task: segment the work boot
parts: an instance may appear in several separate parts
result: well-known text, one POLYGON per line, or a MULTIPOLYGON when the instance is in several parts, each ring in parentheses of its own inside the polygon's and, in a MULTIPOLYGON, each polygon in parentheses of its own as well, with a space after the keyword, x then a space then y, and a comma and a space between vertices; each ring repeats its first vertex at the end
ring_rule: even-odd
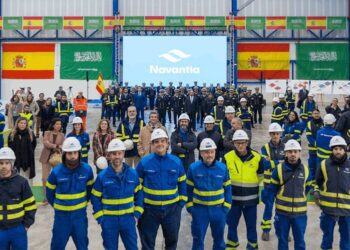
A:
POLYGON ((269 241, 269 232, 263 232, 262 235, 262 237, 261 237, 263 241, 269 241))

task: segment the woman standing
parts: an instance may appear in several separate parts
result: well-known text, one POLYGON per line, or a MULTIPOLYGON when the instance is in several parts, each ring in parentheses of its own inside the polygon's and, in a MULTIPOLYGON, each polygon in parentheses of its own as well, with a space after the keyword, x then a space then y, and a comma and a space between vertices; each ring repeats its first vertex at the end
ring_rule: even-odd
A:
POLYGON ((45 103, 41 108, 40 114, 41 116, 41 130, 44 136, 45 130, 46 132, 49 128, 51 123, 52 123, 53 119, 55 116, 55 108, 52 104, 52 98, 48 97, 50 98, 47 98, 45 103))
POLYGON ((23 110, 23 103, 21 103, 19 97, 16 95, 15 95, 11 98, 7 113, 8 117, 8 128, 10 129, 14 128, 14 126, 16 123, 16 121, 20 115, 20 114, 23 110))
POLYGON ((72 122, 73 128, 72 132, 67 135, 67 139, 69 137, 74 137, 78 139, 81 145, 81 160, 84 162, 88 163, 88 153, 90 149, 90 141, 89 134, 85 132, 82 125, 83 125, 83 122, 81 118, 79 117, 75 117, 72 122))
MULTIPOLYGON (((50 126, 49 130, 44 133, 43 142, 43 148, 40 157, 39 161, 41 162, 42 166, 42 176, 43 190, 45 195, 45 192, 46 182, 49 175, 53 166, 49 163, 50 155, 56 152, 62 153, 61 152, 61 147, 65 138, 63 133, 61 132, 62 126, 61 120, 58 118, 54 118, 50 126)), ((46 200, 44 200, 44 204, 48 204, 46 200)))
POLYGON ((98 173, 102 170, 97 167, 96 162, 99 157, 103 157, 107 158, 107 148, 110 141, 115 138, 115 133, 111 130, 109 121, 106 119, 102 119, 99 123, 96 131, 93 136, 92 147, 94 154, 94 163, 96 167, 97 173, 98 173))
POLYGON ((284 131, 282 136, 282 140, 285 142, 286 142, 291 139, 293 139, 301 143, 301 139, 302 127, 301 123, 300 123, 298 115, 296 111, 291 111, 288 116, 288 118, 284 125, 284 131))
POLYGON ((15 126, 9 136, 8 141, 8 146, 14 151, 16 156, 16 160, 14 165, 17 169, 19 173, 29 181, 30 185, 34 184, 33 183, 33 179, 35 176, 35 157, 36 139, 33 131, 29 128, 27 119, 23 117, 19 117, 16 122, 15 126))
POLYGON ((29 93, 27 96, 25 104, 27 104, 29 107, 29 109, 33 116, 33 123, 31 127, 34 128, 35 128, 36 124, 36 119, 40 111, 40 108, 38 104, 34 99, 33 94, 29 93))

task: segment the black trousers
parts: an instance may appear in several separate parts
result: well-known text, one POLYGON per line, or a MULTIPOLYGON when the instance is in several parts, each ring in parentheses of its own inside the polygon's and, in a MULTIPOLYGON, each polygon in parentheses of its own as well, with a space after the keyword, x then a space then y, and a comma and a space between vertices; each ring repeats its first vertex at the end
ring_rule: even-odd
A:
POLYGON ((262 106, 257 106, 259 107, 254 107, 254 123, 257 123, 257 117, 259 113, 259 118, 258 120, 260 125, 262 122, 262 106))
POLYGON ((174 120, 175 128, 179 127, 178 126, 178 118, 181 114, 181 111, 175 111, 174 109, 174 120))
POLYGON ((196 113, 194 112, 195 113, 191 113, 189 114, 190 122, 190 127, 194 130, 196 130, 196 113))
POLYGON ((164 127, 165 125, 166 111, 167 110, 159 110, 158 108, 159 120, 162 124, 164 127))

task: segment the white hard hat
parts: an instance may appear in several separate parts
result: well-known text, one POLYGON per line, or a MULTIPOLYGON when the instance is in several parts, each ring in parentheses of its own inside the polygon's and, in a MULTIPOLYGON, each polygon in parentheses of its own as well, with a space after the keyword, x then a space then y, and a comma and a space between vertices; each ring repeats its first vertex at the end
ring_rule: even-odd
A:
POLYGON ((279 98, 278 97, 274 97, 272 100, 272 102, 279 102, 279 98))
POLYGON ((126 148, 123 142, 119 139, 113 139, 108 145, 107 151, 109 152, 120 151, 125 151, 126 149, 126 148))
POLYGON ((190 120, 189 116, 185 113, 184 113, 180 115, 178 120, 180 121, 181 120, 186 120, 190 121, 190 120))
POLYGON ((208 124, 215 123, 215 119, 210 115, 207 115, 204 120, 204 124, 208 124))
POLYGON ((242 98, 241 97, 240 102, 247 102, 246 98, 242 98))
POLYGON ((313 93, 309 93, 308 96, 309 97, 314 97, 314 94, 313 93))
POLYGON ((217 147, 214 141, 210 138, 205 138, 205 140, 204 138, 200 144, 200 146, 199 150, 201 151, 206 150, 217 149, 217 147))
POLYGON ((224 101, 224 98, 221 96, 220 95, 217 99, 217 101, 224 101))
POLYGON ((340 136, 334 136, 330 141, 329 147, 330 145, 330 147, 341 146, 345 146, 346 148, 347 144, 344 138, 340 136))
POLYGON ((292 89, 289 87, 287 87, 287 91, 291 91, 292 89))
POLYGON ((4 147, 0 149, 0 160, 15 160, 16 158, 15 154, 11 148, 8 147, 4 147))
POLYGON ((126 149, 127 150, 132 150, 134 148, 134 144, 132 140, 130 139, 128 139, 123 142, 126 149))
POLYGON ((99 157, 96 161, 96 165, 99 169, 103 169, 107 168, 108 164, 107 159, 104 157, 103 156, 99 157))
POLYGON ((62 150, 65 152, 69 152, 80 151, 81 149, 81 145, 78 139, 74 137, 70 137, 66 139, 65 139, 62 146, 62 150))
POLYGON ((235 132, 232 139, 234 141, 243 140, 247 140, 248 142, 249 138, 247 134, 244 130, 239 130, 235 131, 235 132))
POLYGON ((324 117, 324 124, 327 125, 331 125, 335 123, 336 121, 336 119, 333 114, 326 114, 324 117))
POLYGON ((72 124, 76 124, 81 123, 82 125, 83 122, 81 118, 79 117, 74 117, 72 123, 72 124))
POLYGON ((151 141, 153 141, 157 139, 164 138, 168 139, 168 135, 166 133, 163 129, 156 129, 152 132, 151 137, 151 141))
POLYGON ((279 99, 284 99, 285 98, 284 94, 280 93, 279 95, 279 99))
POLYGON ((230 113, 235 113, 235 110, 233 106, 227 106, 225 109, 225 114, 230 113))
POLYGON ((271 132, 283 132, 283 130, 281 126, 277 123, 271 123, 269 126, 268 132, 270 133, 271 132))
POLYGON ((289 139, 285 145, 284 151, 295 150, 300 150, 301 152, 301 147, 298 141, 297 141, 293 139, 290 140, 289 139))

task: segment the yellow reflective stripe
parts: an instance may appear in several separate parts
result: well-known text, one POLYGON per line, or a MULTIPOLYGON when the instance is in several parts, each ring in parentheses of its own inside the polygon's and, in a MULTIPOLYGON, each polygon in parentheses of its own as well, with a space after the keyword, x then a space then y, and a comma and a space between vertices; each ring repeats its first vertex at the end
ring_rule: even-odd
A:
POLYGON ((68 206, 62 205, 55 203, 54 204, 54 208, 58 210, 67 211, 72 211, 77 210, 83 208, 87 206, 87 201, 85 201, 76 205, 68 206))
POLYGON ((101 209, 100 211, 94 214, 93 216, 96 220, 97 219, 102 216, 103 216, 103 212, 101 209))
POLYGON ((325 155, 319 154, 317 151, 317 157, 325 159, 328 159, 329 157, 329 155, 325 155))
POLYGON ((149 194, 156 195, 172 195, 176 194, 178 190, 177 188, 170 190, 155 190, 144 187, 143 188, 144 192, 149 194))
POLYGON ((327 154, 331 154, 331 150, 327 150, 320 147, 317 147, 317 151, 318 150, 322 152, 327 154))
POLYGON ((102 196, 102 192, 100 192, 94 189, 93 188, 91 193, 95 196, 97 197, 101 197, 102 196))
POLYGON ((227 239, 227 244, 228 244, 234 247, 238 247, 239 246, 239 242, 235 242, 228 240, 227 239))
POLYGON ((186 208, 192 207, 193 206, 193 202, 189 202, 187 203, 186 203, 185 207, 186 205, 186 208))
POLYGON ((300 198, 292 198, 283 196, 280 194, 278 194, 277 197, 277 199, 288 202, 306 202, 306 197, 300 198))
POLYGON ((136 143, 139 142, 139 139, 133 139, 132 141, 136 143))
POLYGON ((142 184, 143 182, 143 178, 139 178, 140 183, 142 184))
POLYGON ((194 186, 194 183, 191 181, 187 179, 186 182, 187 185, 194 186))
POLYGON ((304 207, 289 207, 278 204, 276 204, 276 209, 278 209, 289 212, 305 212, 307 211, 307 207, 306 206, 304 207))
POLYGON ((120 205, 129 203, 134 201, 134 197, 133 196, 131 197, 120 199, 102 199, 102 203, 108 205, 120 205))
POLYGON ((257 246, 257 243, 253 243, 248 241, 248 244, 252 246, 254 248, 258 247, 257 246))
POLYGON ((348 204, 336 203, 324 201, 320 200, 320 205, 328 207, 332 207, 333 208, 338 207, 336 208, 350 209, 350 205, 348 204))
POLYGON ((193 203, 203 205, 209 206, 214 205, 219 205, 224 203, 224 198, 218 200, 212 201, 202 201, 195 198, 193 198, 193 203))
POLYGON ((178 178, 178 182, 182 182, 182 181, 186 180, 186 176, 184 173, 184 175, 178 178))
POLYGON ((201 191, 195 188, 193 191, 195 194, 202 196, 214 196, 219 195, 224 193, 224 189, 222 189, 214 191, 201 191))
POLYGON ((231 204, 226 202, 224 202, 223 206, 224 206, 230 209, 231 208, 231 204))
POLYGON ((328 197, 335 198, 350 199, 350 195, 341 193, 337 193, 327 192, 322 191, 319 193, 323 196, 328 197))
POLYGON ((0 211, 4 210, 3 209, 3 206, 1 204, 0 206, 0 211))
POLYGON ((23 201, 23 203, 24 205, 34 202, 35 200, 34 196, 31 196, 31 197, 23 201))
POLYGON ((279 182, 275 181, 277 180, 271 179, 271 183, 278 185, 279 185, 279 182))
POLYGON ((24 209, 26 211, 31 211, 37 209, 37 208, 36 204, 34 204, 30 206, 25 206, 24 209))
POLYGON ((46 187, 53 190, 56 188, 56 185, 54 185, 50 183, 47 181, 46 183, 46 187))
POLYGON ((179 154, 178 157, 181 158, 185 158, 185 154, 179 154))
POLYGON ((179 199, 184 201, 187 202, 188 198, 189 197, 181 195, 180 194, 179 199))
POLYGON ((81 154, 82 157, 88 157, 88 156, 87 152, 86 154, 81 154))
POLYGON ((19 213, 9 214, 7 215, 7 219, 10 220, 19 218, 24 216, 25 213, 23 209, 22 211, 18 212, 19 213))
POLYGON ((57 199, 64 200, 72 200, 82 198, 86 196, 86 191, 83 192, 74 194, 60 194, 56 193, 55 196, 57 199))
POLYGON ((82 147, 81 150, 84 151, 82 150, 87 150, 87 147, 82 147))
POLYGON ((3 215, 0 215, 0 221, 3 220, 3 215))
POLYGON ((134 193, 136 193, 141 190, 142 190, 142 185, 140 184, 134 189, 134 193))
MULTIPOLYGON (((326 169, 326 165, 325 162, 327 161, 323 160, 321 163, 321 170, 323 174, 324 178, 324 183, 327 184, 328 182, 328 177, 326 169)), ((323 192, 326 192, 327 190, 327 185, 324 185, 324 189, 323 192)))
POLYGON ((130 207, 132 208, 121 210, 117 210, 113 211, 109 210, 103 210, 103 214, 106 215, 113 215, 118 216, 127 214, 132 213, 134 213, 134 207, 130 207))
POLYGON ((170 200, 158 201, 153 200, 146 198, 144 199, 144 203, 152 205, 155 205, 160 206, 172 204, 179 201, 179 197, 177 197, 175 198, 170 200))
POLYGON ((268 143, 264 145, 266 152, 269 158, 270 156, 271 158, 270 154, 271 156, 269 147, 268 143))
POLYGON ((134 207, 134 211, 136 211, 142 214, 144 211, 144 209, 142 207, 136 206, 134 207))
POLYGON ((87 182, 88 187, 90 185, 92 185, 94 184, 94 179, 90 180, 87 182))
POLYGON ((23 202, 19 202, 21 203, 8 205, 6 206, 7 208, 7 210, 12 210, 20 208, 24 207, 23 206, 23 202))
POLYGON ((223 186, 227 187, 225 186, 231 185, 231 180, 229 180, 225 182, 224 181, 223 186))

